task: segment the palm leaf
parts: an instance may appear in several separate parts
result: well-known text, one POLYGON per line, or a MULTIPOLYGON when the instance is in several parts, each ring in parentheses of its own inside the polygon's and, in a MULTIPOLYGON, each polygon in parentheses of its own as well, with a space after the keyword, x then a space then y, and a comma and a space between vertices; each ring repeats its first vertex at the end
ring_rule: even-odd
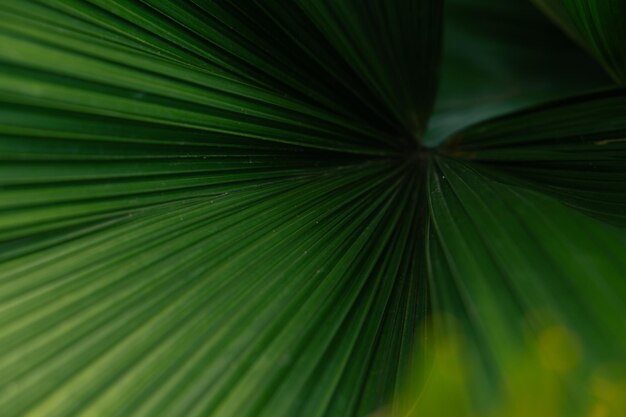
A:
POLYGON ((457 156, 486 163, 530 183, 533 187, 555 195, 590 214, 620 225, 626 225, 626 189, 626 143, 624 139, 626 124, 626 93, 622 88, 593 94, 574 97, 480 123, 458 133, 449 145, 449 151, 457 156))
POLYGON ((534 411, 542 415, 582 415, 594 406, 589 384, 590 375, 602 375, 602 368, 623 362, 625 323, 614 318, 625 315, 626 286, 623 279, 626 268, 622 254, 626 239, 623 232, 577 212, 550 198, 527 187, 501 181, 494 173, 467 163, 440 158, 429 176, 431 220, 427 245, 429 271, 434 311, 441 315, 451 315, 458 320, 460 327, 439 326, 437 338, 454 337, 455 330, 460 328, 465 340, 465 359, 472 370, 468 388, 474 408, 493 407, 494 399, 502 395, 513 395, 513 408, 519 413, 534 411), (523 386, 511 387, 509 379, 519 377, 521 371, 511 367, 511 357, 519 358, 530 353, 545 329, 549 329, 556 324, 572 331, 577 339, 560 346, 542 372, 535 374, 537 384, 543 384, 549 377, 548 369, 571 373, 575 364, 579 369, 571 375, 558 375, 566 380, 564 402, 550 411, 550 400, 528 380, 523 386), (559 356, 567 358, 569 348, 580 341, 583 354, 582 364, 564 362, 564 369, 559 369, 559 356), (515 387, 521 392, 506 392, 515 387))
MULTIPOLYGON (((417 278, 415 235, 421 230, 423 169, 396 160, 397 153, 416 144, 410 135, 420 136, 433 99, 439 25, 436 5, 405 6, 406 26, 398 37, 422 36, 424 44, 399 78, 365 71, 373 61, 387 57, 386 44, 367 45, 360 32, 326 33, 321 25, 328 3, 294 5, 292 11, 306 29, 289 27, 277 3, 238 5, 225 2, 144 2, 8 1, 0 5, 0 80, 1 120, 0 287, 0 405, 3 415, 170 415, 362 415, 384 405, 398 386, 398 374, 411 359, 416 328, 425 310, 424 281, 417 278), (345 59, 338 40, 353 36, 367 60, 345 59), (433 24, 409 27, 413 15, 433 24), (412 85, 403 97, 396 94, 401 85, 412 85), (314 54, 326 50, 323 62, 314 54)), ((396 13, 381 2, 371 2, 382 14, 362 14, 359 25, 389 26, 396 13)), ((352 15, 360 6, 345 1, 345 13, 352 15)))
MULTIPOLYGON (((588 411, 587 381, 606 363, 624 363, 625 264, 621 252, 626 243, 624 211, 624 91, 615 89, 596 64, 536 10, 519 1, 496 5, 482 1, 450 0, 444 28, 442 1, 292 1, 4 0, 0 6, 0 404, 1 416, 364 416, 374 414, 487 411, 509 384, 510 358, 532 349, 543 328, 557 322, 581 342, 581 370, 565 384, 572 401, 567 416, 588 411), (452 321, 458 321, 467 349, 452 349, 473 369, 469 406, 456 405, 455 387, 438 391, 442 340, 457 337, 452 321), (445 34, 441 92, 434 106, 443 30, 445 34), (468 9, 494 17, 489 25, 466 18, 468 9), (503 87, 512 85, 514 91, 500 96, 503 87), (423 148, 448 139, 437 149, 423 148)), ((604 53, 593 53, 615 76, 617 67, 604 53)))

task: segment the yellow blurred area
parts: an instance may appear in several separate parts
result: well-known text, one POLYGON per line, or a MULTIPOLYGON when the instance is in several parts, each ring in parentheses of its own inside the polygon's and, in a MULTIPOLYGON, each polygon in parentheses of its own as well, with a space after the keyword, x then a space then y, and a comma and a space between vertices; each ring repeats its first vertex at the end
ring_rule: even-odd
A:
POLYGON ((432 366, 427 370, 414 370, 401 394, 387 410, 382 410, 370 417, 609 417, 626 417, 626 373, 622 364, 600 365, 586 357, 579 339, 566 327, 558 324, 548 326, 528 337, 529 342, 524 348, 513 352, 499 352, 496 365, 500 376, 495 385, 491 375, 483 368, 458 330, 458 326, 447 317, 435 319, 434 326, 447 329, 433 340, 432 366))

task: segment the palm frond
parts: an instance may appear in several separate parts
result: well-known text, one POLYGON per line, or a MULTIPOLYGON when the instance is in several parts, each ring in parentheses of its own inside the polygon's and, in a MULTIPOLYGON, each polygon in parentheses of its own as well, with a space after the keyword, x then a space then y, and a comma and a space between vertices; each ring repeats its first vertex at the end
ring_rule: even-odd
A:
POLYGON ((448 146, 456 156, 488 164, 527 182, 533 187, 552 194, 592 215, 622 226, 626 225, 626 142, 626 90, 616 89, 593 94, 573 97, 484 122, 471 127, 459 133, 448 146))
POLYGON ((278 3, 91 1, 8 1, 0 4, 0 159, 0 407, 2 415, 275 416, 364 415, 384 405, 399 388, 399 375, 413 359, 416 329, 426 310, 425 280, 418 278, 418 241, 424 217, 424 168, 397 156, 416 146, 433 102, 439 45, 440 7, 427 2, 404 2, 401 11, 374 0, 364 10, 355 2, 341 2, 342 18, 357 16, 344 33, 333 33, 325 23, 332 8, 327 2, 278 3), (392 38, 370 43, 369 26, 388 31, 398 16, 404 19, 392 38), (414 56, 406 56, 399 40, 423 39, 414 56), (394 76, 371 64, 390 59, 400 72, 394 76))
MULTIPOLYGON (((573 410, 569 415, 583 415, 593 393, 579 380, 611 364, 621 363, 626 346, 626 323, 614 318, 626 315, 626 286, 624 282, 626 235, 621 231, 575 211, 556 200, 528 188, 495 179, 492 173, 468 163, 439 158, 429 177, 431 222, 427 241, 428 267, 433 297, 433 309, 440 315, 456 317, 460 325, 453 328, 438 326, 439 337, 454 337, 456 331, 460 331, 466 340, 464 357, 473 368, 472 378, 468 381, 472 404, 477 407, 496 401, 500 392, 509 388, 501 382, 509 377, 511 355, 523 356, 530 351, 543 330, 556 323, 573 332, 582 344, 582 375, 574 375, 565 388, 573 410)), ((526 389, 519 386, 521 399, 526 389)), ((566 409, 552 415, 566 415, 566 409)))
MULTIPOLYGON (((623 363, 626 344, 625 228, 626 222, 626 96, 592 59, 539 11, 524 1, 451 0, 444 4, 433 0, 271 0, 242 2, 219 0, 3 0, 0 4, 0 415, 5 416, 120 416, 315 417, 450 411, 471 415, 510 388, 510 353, 525 358, 552 323, 559 323, 554 352, 572 340, 580 341, 581 380, 587 381, 606 363, 623 363), (463 380, 471 405, 445 404, 464 392, 445 378, 448 369, 453 380, 463 361, 476 373, 463 380), (446 348, 459 332, 467 349, 446 348), (441 358, 450 358, 451 367, 440 369, 441 358)), ((618 2, 564 1, 540 2, 619 81, 623 81, 618 2)), ((563 411, 569 416, 585 413, 590 396, 577 378, 560 385, 579 409, 563 411)))

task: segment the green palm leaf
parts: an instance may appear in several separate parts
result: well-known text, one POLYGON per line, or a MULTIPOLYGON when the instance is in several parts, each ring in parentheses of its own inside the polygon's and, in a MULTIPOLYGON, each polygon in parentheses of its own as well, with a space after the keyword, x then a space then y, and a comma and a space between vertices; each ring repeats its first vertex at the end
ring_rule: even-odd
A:
MULTIPOLYGON (((464 357, 470 370, 469 402, 480 410, 494 408, 494 394, 514 397, 507 406, 495 405, 500 412, 510 406, 505 415, 521 415, 530 412, 546 416, 583 415, 597 408, 590 381, 593 377, 622 379, 620 368, 626 346, 623 320, 617 319, 626 313, 623 249, 626 245, 626 235, 621 231, 569 209, 557 201, 528 188, 500 181, 494 173, 460 162, 439 158, 429 178, 431 223, 427 245, 429 272, 434 312, 457 318, 466 343, 464 357), (575 334, 577 339, 560 342, 556 352, 547 352, 549 361, 543 371, 532 375, 527 367, 518 369, 520 358, 528 355, 546 332, 560 334, 560 326, 575 334), (557 371, 559 378, 568 383, 558 389, 564 393, 545 397, 543 384, 551 378, 550 371, 557 371), (570 359, 568 349, 580 349, 583 358, 570 359), (524 385, 515 387, 514 380, 530 377, 524 385), (615 368, 615 375, 605 376, 606 367, 615 368)), ((456 328, 441 325, 438 338, 454 337, 456 328)), ((608 415, 620 415, 623 405, 608 415)))
MULTIPOLYGON (((532 398, 514 369, 540 343, 551 356, 558 378, 536 366, 537 377, 572 400, 556 404, 562 397, 547 389, 539 398, 555 405, 549 416, 623 411, 604 396, 597 405, 588 385, 606 365, 625 363, 626 264, 621 254, 626 246, 625 96, 588 56, 529 4, 458 0, 438 1, 338 1, 4 0, 0 5, 0 415, 5 416, 266 416, 471 415, 503 409, 529 416, 505 401, 532 398), (467 372, 459 387, 454 376, 463 368, 449 353, 458 352, 467 372), (465 12, 494 17, 488 25, 465 12)), ((599 5, 597 31, 574 36, 579 42, 608 42, 592 54, 619 80, 619 28, 599 5)), ((544 8, 566 27, 586 23, 586 14, 564 21, 565 3, 544 8)), ((602 384, 620 384, 601 374, 602 384)))
POLYGON ((626 194, 623 187, 626 182, 626 116, 626 91, 619 89, 593 94, 573 97, 478 124, 458 133, 449 145, 449 152, 457 156, 486 163, 528 182, 530 186, 553 194, 591 214, 622 226, 626 224, 626 194))

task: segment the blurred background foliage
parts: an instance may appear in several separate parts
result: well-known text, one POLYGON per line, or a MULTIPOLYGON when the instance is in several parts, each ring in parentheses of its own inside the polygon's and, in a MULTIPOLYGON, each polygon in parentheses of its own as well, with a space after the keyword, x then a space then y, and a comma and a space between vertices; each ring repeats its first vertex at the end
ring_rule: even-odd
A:
POLYGON ((515 0, 496 2, 485 0, 445 0, 444 39, 440 85, 434 113, 430 121, 425 143, 435 146, 457 131, 476 122, 548 101, 611 86, 612 82, 600 66, 581 48, 527 0, 515 0))

